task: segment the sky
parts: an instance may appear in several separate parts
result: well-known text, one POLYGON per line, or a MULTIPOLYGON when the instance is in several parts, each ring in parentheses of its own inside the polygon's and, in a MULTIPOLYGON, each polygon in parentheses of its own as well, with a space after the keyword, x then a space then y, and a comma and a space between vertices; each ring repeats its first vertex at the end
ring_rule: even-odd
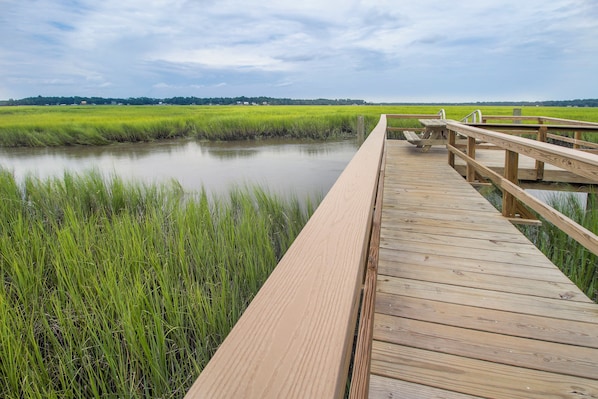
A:
POLYGON ((0 100, 33 96, 138 97, 167 98, 177 96, 213 97, 262 96, 302 99, 341 98, 361 99, 370 102, 440 102, 561 100, 598 97, 598 0, 464 0, 460 1, 404 0, 0 0, 0 100))

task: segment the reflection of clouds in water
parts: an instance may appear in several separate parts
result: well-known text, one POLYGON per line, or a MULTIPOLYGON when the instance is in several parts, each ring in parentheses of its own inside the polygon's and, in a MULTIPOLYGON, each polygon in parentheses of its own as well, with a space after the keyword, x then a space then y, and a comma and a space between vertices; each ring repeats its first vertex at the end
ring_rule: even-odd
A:
POLYGON ((350 140, 326 142, 310 141, 295 139, 276 138, 265 140, 254 140, 223 142, 204 142, 200 145, 202 153, 224 159, 243 158, 255 156, 262 153, 279 154, 283 154, 296 153, 302 155, 320 157, 326 155, 338 153, 343 149, 354 152, 357 147, 355 140, 350 140))
POLYGON ((73 146, 30 148, 0 148, 0 159, 5 158, 27 158, 34 157, 41 159, 44 157, 58 159, 98 159, 107 158, 123 159, 125 158, 133 160, 160 153, 164 154, 179 153, 187 148, 197 146, 196 142, 186 139, 181 140, 167 140, 152 142, 126 143, 118 143, 102 146, 73 146))
POLYGON ((227 142, 203 142, 187 139, 180 139, 143 143, 117 144, 99 147, 78 146, 54 148, 0 149, 0 166, 14 171, 16 179, 21 179, 29 172, 41 177, 61 176, 65 170, 79 173, 93 168, 107 176, 115 173, 124 178, 140 180, 147 182, 160 182, 175 179, 188 191, 199 191, 204 187, 209 192, 217 194, 225 192, 235 184, 257 184, 279 193, 293 192, 298 195, 318 195, 328 190, 357 150, 357 140, 333 141, 324 142, 281 139, 227 142))

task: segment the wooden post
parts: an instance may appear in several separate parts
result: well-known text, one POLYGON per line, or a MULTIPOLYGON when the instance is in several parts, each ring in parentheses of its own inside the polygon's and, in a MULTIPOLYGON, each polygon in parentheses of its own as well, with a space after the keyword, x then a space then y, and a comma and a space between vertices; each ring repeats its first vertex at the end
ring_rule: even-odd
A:
POLYGON ((582 147, 577 143, 579 141, 582 139, 582 133, 579 131, 575 131, 574 134, 574 139, 577 141, 573 146, 574 149, 578 149, 582 147))
POLYGON ((361 115, 357 117, 357 135, 359 143, 363 143, 363 142, 365 138, 365 127, 364 116, 361 115))
MULTIPOLYGON (((449 146, 450 146, 454 147, 456 143, 456 133, 453 131, 449 129, 449 133, 448 142, 449 146)), ((453 169, 455 166, 455 155, 452 151, 448 151, 448 163, 453 169)))
MULTIPOLYGON (((536 174, 536 180, 540 181, 543 180, 543 176, 545 167, 545 163, 541 161, 536 160, 535 164, 536 174)), ((547 126, 541 126, 538 131, 537 140, 541 142, 546 142, 547 140, 547 130, 548 130, 547 126)))
MULTIPOLYGON (((475 153, 476 139, 473 137, 468 137, 467 144, 467 155, 473 159, 475 159, 475 153)), ((467 162, 466 178, 468 182, 473 182, 475 179, 475 171, 474 166, 467 162)))
POLYGON ((515 124, 519 124, 521 123, 521 119, 517 119, 514 117, 520 116, 522 115, 522 111, 521 108, 514 108, 513 111, 513 117, 514 115, 513 122, 515 124))
MULTIPOLYGON (((515 184, 518 184, 518 158, 519 154, 517 152, 506 150, 505 153, 505 160, 504 177, 509 181, 515 184)), ((503 197, 502 212, 503 216, 510 218, 516 218, 517 198, 505 190, 503 190, 503 197)))

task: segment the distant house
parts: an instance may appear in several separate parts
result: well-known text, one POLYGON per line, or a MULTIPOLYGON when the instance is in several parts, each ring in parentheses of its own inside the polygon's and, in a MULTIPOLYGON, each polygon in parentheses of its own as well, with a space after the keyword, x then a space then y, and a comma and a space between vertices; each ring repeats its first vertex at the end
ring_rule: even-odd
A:
POLYGON ((84 100, 80 102, 80 105, 87 105, 87 101, 84 101, 84 100))

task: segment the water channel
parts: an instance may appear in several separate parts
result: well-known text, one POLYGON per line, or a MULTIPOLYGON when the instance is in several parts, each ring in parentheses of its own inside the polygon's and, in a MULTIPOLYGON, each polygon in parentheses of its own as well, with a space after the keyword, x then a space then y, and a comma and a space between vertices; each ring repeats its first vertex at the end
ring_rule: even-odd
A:
POLYGON ((106 176, 117 175, 125 179, 138 180, 148 183, 161 182, 175 179, 189 192, 205 189, 211 195, 225 194, 231 187, 256 184, 270 191, 283 195, 295 195, 299 198, 309 197, 314 198, 323 197, 330 188, 357 150, 359 145, 356 139, 323 142, 280 139, 253 141, 215 142, 202 142, 190 139, 182 139, 140 143, 130 143, 96 147, 22 148, 0 148, 0 167, 11 170, 18 181, 22 181, 28 173, 42 178, 54 176, 61 177, 65 171, 80 173, 94 168, 106 176))

